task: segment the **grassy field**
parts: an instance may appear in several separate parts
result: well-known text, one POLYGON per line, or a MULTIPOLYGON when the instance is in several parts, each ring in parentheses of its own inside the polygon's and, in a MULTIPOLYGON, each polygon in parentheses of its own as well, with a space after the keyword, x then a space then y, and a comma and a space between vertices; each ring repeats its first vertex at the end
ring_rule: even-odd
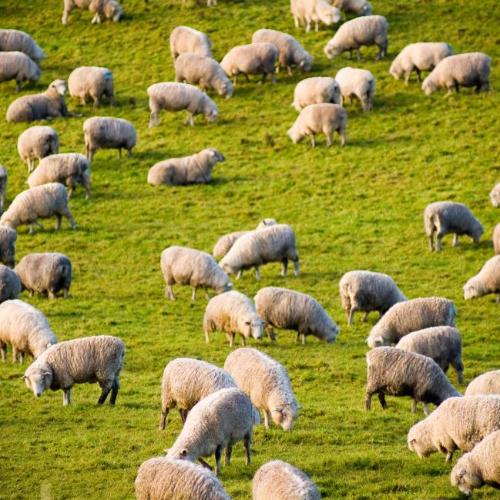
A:
MULTIPOLYGON (((222 469, 222 483, 236 500, 250 497, 252 475, 263 462, 278 458, 291 462, 311 475, 325 498, 459 498, 449 481, 450 467, 439 454, 422 461, 405 447, 408 428, 424 416, 411 414, 409 399, 388 398, 389 408, 385 413, 375 401, 371 412, 364 411, 366 337, 377 316, 348 328, 338 297, 338 280, 349 269, 369 269, 391 274, 408 297, 440 295, 456 301, 459 327, 464 339, 465 382, 489 369, 499 368, 500 348, 499 307, 492 296, 464 303, 462 286, 492 254, 491 232, 500 215, 489 203, 488 192, 500 180, 498 109, 499 12, 496 1, 436 0, 373 0, 374 11, 387 17, 390 27, 389 58, 374 62, 375 49, 363 49, 364 59, 358 63, 342 56, 328 62, 322 50, 334 31, 326 29, 306 34, 294 28, 287 1, 221 1, 213 8, 160 0, 126 0, 124 22, 92 26, 90 12, 73 11, 68 27, 61 26, 62 0, 0 0, 1 26, 30 32, 48 54, 38 86, 22 92, 41 91, 54 78, 65 78, 79 65, 103 65, 113 70, 118 105, 94 110, 69 99, 69 108, 84 116, 51 122, 60 135, 61 152, 84 152, 82 122, 94 114, 125 117, 135 124, 140 139, 132 157, 120 161, 114 151, 98 151, 92 167, 93 197, 87 202, 79 189, 69 203, 79 229, 71 232, 66 221, 58 234, 47 220, 46 229, 30 236, 25 226, 18 231, 17 259, 34 251, 60 251, 71 257, 75 269, 71 299, 51 300, 21 296, 44 312, 60 340, 100 334, 114 334, 125 341, 128 350, 116 407, 95 405, 100 391, 95 385, 75 386, 72 407, 62 408, 62 392, 48 393, 36 401, 20 379, 26 365, 0 364, 0 498, 131 498, 138 464, 170 447, 181 427, 178 413, 172 413, 166 431, 158 431, 160 379, 165 363, 178 356, 199 357, 221 366, 230 349, 221 333, 206 346, 201 327, 206 302, 202 294, 191 304, 189 289, 177 287, 177 302, 165 301, 159 264, 160 252, 173 243, 210 251, 220 234, 253 227, 266 216, 291 224, 296 231, 302 270, 301 277, 279 277, 279 264, 264 266, 260 283, 249 271, 235 286, 251 297, 263 286, 280 285, 312 294, 323 304, 342 329, 336 344, 327 345, 310 338, 305 346, 295 344, 292 332, 281 332, 275 346, 265 340, 257 346, 287 366, 302 412, 292 433, 255 428, 252 466, 244 466, 242 444, 234 448, 234 464, 222 469), (374 111, 363 115, 357 105, 347 107, 349 118, 347 147, 325 149, 322 138, 314 150, 307 144, 293 145, 285 134, 297 115, 290 105, 295 84, 305 76, 279 74, 277 84, 241 83, 230 101, 218 98, 220 121, 208 125, 199 117, 194 128, 182 125, 184 114, 162 114, 160 126, 148 130, 147 86, 175 78, 167 43, 171 28, 183 23, 209 33, 218 60, 233 46, 249 42, 254 31, 265 26, 290 32, 316 57, 312 75, 334 75, 339 68, 352 64, 371 70, 378 79, 374 111), (388 74, 390 61, 408 42, 447 41, 459 52, 482 50, 493 57, 492 92, 481 96, 468 89, 445 100, 442 92, 426 98, 414 79, 408 87, 388 74), (439 200, 464 201, 485 225, 485 235, 478 247, 465 240, 455 249, 447 237, 441 255, 428 252, 421 216, 426 203, 439 200), (160 159, 190 154, 206 147, 217 147, 227 160, 216 168, 212 185, 154 188, 146 184, 147 170, 160 159)), ((25 188, 26 168, 17 155, 16 141, 26 124, 7 124, 3 117, 9 103, 16 97, 13 81, 0 85, 0 161, 9 171, 8 201, 25 188)), ((497 498, 499 494, 487 487, 477 492, 477 498, 497 498)))

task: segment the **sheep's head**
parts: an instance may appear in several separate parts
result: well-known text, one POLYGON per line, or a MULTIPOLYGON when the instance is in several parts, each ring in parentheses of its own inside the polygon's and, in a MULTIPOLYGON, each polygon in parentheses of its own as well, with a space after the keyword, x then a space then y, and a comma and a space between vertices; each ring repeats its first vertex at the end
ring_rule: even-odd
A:
POLYGON ((228 79, 224 80, 219 86, 218 91, 219 95, 226 98, 227 99, 231 97, 232 97, 234 89, 232 82, 228 79))
POLYGON ((0 218, 0 224, 2 224, 11 229, 15 230, 16 228, 19 224, 18 220, 14 217, 12 215, 9 211, 4 212, 0 218))
POLYGON ((293 403, 281 405, 271 410, 272 418, 275 424, 280 426, 286 431, 291 431, 293 426, 294 422, 298 415, 298 406, 293 403))
POLYGON ((178 450, 175 448, 171 448, 167 450, 166 451, 166 457, 170 459, 186 460, 189 461, 194 462, 196 458, 190 454, 188 450, 185 448, 178 450))
POLYGON ((274 225, 278 224, 278 223, 275 219, 271 218, 265 218, 259 223, 256 229, 260 229, 268 227, 274 225))
POLYGON ((328 343, 334 343, 336 340, 336 338, 340 332, 340 330, 336 324, 332 322, 327 331, 325 337, 324 335, 324 340, 328 343))
POLYGON ((464 454, 460 459, 452 470, 451 475, 451 485, 458 487, 461 492, 468 496, 472 495, 472 490, 482 486, 483 482, 481 478, 477 473, 468 454, 464 454))
POLYGON ((225 159, 224 155, 217 150, 213 148, 211 148, 207 151, 209 151, 209 155, 211 162, 212 163, 223 162, 226 160, 225 159))
POLYGON ((363 7, 362 11, 362 15, 365 16, 371 15, 372 13, 372 5, 367 2, 363 7))
POLYGON ((106 2, 104 9, 104 14, 107 19, 111 19, 115 22, 118 22, 121 18, 123 14, 123 7, 119 3, 114 0, 109 0, 111 1, 106 2))
POLYGON ((484 233, 484 229, 482 225, 478 220, 474 225, 474 227, 472 231, 471 232, 471 236, 473 240, 475 243, 479 243, 481 237, 484 233))
POLYGON ((367 339, 367 343, 370 348, 374 348, 379 347, 386 345, 387 345, 382 335, 378 334, 370 334, 368 338, 367 339))
POLYGON ((433 444, 429 432, 430 430, 426 424, 426 419, 414 425, 410 430, 408 434, 407 442, 409 450, 415 452, 420 458, 424 458, 437 451, 437 450, 433 444))
POLYGON ((264 329, 264 322, 258 317, 249 317, 244 320, 245 330, 245 337, 251 337, 255 339, 261 339, 263 335, 264 329))
POLYGON ((436 84, 432 81, 431 76, 430 74, 423 82, 421 87, 427 96, 431 95, 437 88, 436 84))
POLYGON ((215 107, 210 107, 206 112, 206 114, 205 115, 208 122, 215 122, 218 118, 218 109, 215 107))
POLYGON ((397 60, 396 58, 392 63, 390 67, 389 72, 396 80, 399 80, 401 76, 401 69, 397 60))
POLYGON ((325 2, 326 3, 321 3, 317 4, 317 12, 318 16, 322 23, 328 26, 338 23, 341 19, 340 10, 336 8, 325 2))
POLYGON ((477 284, 475 278, 471 278, 464 286, 463 288, 464 294, 464 298, 465 300, 469 300, 480 296, 480 292, 477 286, 477 284))
POLYGON ((32 83, 36 83, 39 79, 41 75, 41 70, 37 65, 33 73, 29 79, 30 82, 32 83))
POLYGON ((307 72, 311 71, 313 63, 313 57, 308 53, 306 53, 302 59, 299 64, 300 69, 305 72, 307 72))
POLYGON ((49 89, 54 91, 59 95, 64 97, 67 91, 67 85, 65 80, 61 79, 57 79, 50 83, 49 88, 49 89))
POLYGON ((299 132, 298 127, 295 126, 295 123, 287 132, 287 134, 290 138, 294 144, 296 144, 302 140, 304 136, 299 132))
POLYGON ((27 369, 23 377, 25 381, 27 387, 32 390, 36 398, 40 397, 46 389, 50 387, 52 383, 53 375, 52 369, 47 365, 34 363, 27 369))
POLYGON ((342 53, 342 49, 337 46, 333 43, 333 40, 330 40, 327 44, 324 49, 324 53, 328 59, 332 59, 342 53))

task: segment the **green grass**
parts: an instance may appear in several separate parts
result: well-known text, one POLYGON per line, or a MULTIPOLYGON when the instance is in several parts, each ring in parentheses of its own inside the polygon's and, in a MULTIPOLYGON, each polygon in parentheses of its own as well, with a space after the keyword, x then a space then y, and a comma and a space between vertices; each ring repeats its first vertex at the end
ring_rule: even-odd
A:
MULTIPOLYGON (((48 393, 36 401, 20 379, 26 366, 0 365, 0 498, 102 498, 117 499, 133 497, 133 482, 139 464, 170 446, 180 429, 180 418, 173 412, 165 432, 158 431, 160 379, 165 363, 178 356, 198 357, 222 365, 230 349, 220 334, 206 347, 201 327, 205 303, 202 293, 193 305, 188 288, 177 288, 177 302, 165 301, 159 260, 162 249, 175 243, 210 251, 217 238, 226 232, 253 227, 266 216, 291 224, 296 232, 303 273, 300 277, 280 278, 278 264, 265 266, 259 283, 249 271, 237 284, 238 289, 252 297, 263 285, 280 285, 312 294, 323 304, 342 328, 336 345, 326 345, 309 338, 307 346, 295 345, 293 333, 282 332, 275 346, 264 340, 258 347, 286 365, 302 410, 293 433, 256 428, 252 466, 244 466, 242 444, 235 447, 233 464, 222 471, 222 482, 234 499, 249 498, 251 479, 259 465, 277 457, 291 462, 311 475, 325 498, 459 498, 441 454, 422 461, 406 449, 406 432, 422 415, 411 415, 409 399, 388 398, 389 408, 384 413, 376 402, 371 412, 364 411, 366 337, 377 315, 348 329, 338 296, 338 279, 351 269, 369 269, 390 273, 409 297, 443 295, 456 301, 459 327, 464 339, 465 381, 497 365, 500 356, 499 309, 492 296, 469 302, 462 300, 462 285, 492 254, 490 236, 499 214, 489 203, 488 192, 500 178, 498 139, 498 66, 499 46, 497 2, 374 0, 374 11, 389 18, 389 58, 374 62, 375 49, 363 49, 366 58, 358 64, 372 71, 377 79, 375 111, 363 115, 357 106, 348 106, 348 141, 346 147, 325 149, 323 138, 314 150, 307 144, 293 145, 285 133, 297 115, 290 105, 295 85, 304 75, 278 75, 277 85, 240 84, 231 100, 216 98, 221 110, 218 124, 206 124, 199 117, 194 128, 183 126, 184 114, 162 114, 160 127, 148 129, 147 86, 174 78, 167 40, 172 27, 183 23, 207 32, 213 41, 215 57, 220 60, 229 47, 249 42, 254 30, 267 26, 294 34, 316 58, 313 75, 334 75, 339 68, 353 63, 343 56, 329 62, 321 51, 333 30, 307 34, 294 29, 287 1, 221 1, 215 9, 162 1, 126 0, 124 22, 91 26, 89 12, 73 11, 68 27, 61 26, 61 0, 0 1, 2 25, 30 32, 47 52, 38 92, 55 78, 66 78, 79 65, 104 65, 114 72, 118 106, 101 108, 96 114, 124 117, 134 122, 140 138, 132 158, 119 161, 114 151, 98 151, 93 166, 93 197, 87 202, 79 189, 69 205, 80 228, 73 233, 64 222, 62 231, 54 234, 51 223, 31 237, 20 227, 17 246, 17 259, 33 251, 61 251, 70 257, 74 265, 73 297, 67 300, 26 299, 45 313, 60 340, 99 334, 118 335, 128 346, 117 407, 97 407, 98 388, 94 385, 75 386, 72 407, 62 408, 62 393, 48 393), (470 89, 445 100, 441 92, 426 98, 414 80, 408 88, 388 75, 389 62, 406 43, 425 40, 451 42, 456 52, 481 50, 493 57, 492 92, 477 96, 470 89), (428 202, 447 199, 466 202, 485 226, 485 237, 478 247, 464 239, 460 247, 451 249, 449 237, 440 255, 428 253, 421 213, 428 202), (148 169, 162 158, 191 154, 205 147, 220 148, 228 161, 216 167, 213 184, 207 186, 150 188, 146 183, 148 169)), ((9 171, 8 201, 25 188, 26 168, 17 156, 16 141, 26 124, 0 123, 0 161, 9 171)), ((95 111, 69 99, 69 109, 84 113, 82 118, 59 119, 51 123, 60 134, 61 152, 83 151, 82 122, 95 111)), ((11 82, 0 85, 0 115, 17 95, 11 82)), ((478 491, 477 498, 497 498, 491 487, 478 491)))

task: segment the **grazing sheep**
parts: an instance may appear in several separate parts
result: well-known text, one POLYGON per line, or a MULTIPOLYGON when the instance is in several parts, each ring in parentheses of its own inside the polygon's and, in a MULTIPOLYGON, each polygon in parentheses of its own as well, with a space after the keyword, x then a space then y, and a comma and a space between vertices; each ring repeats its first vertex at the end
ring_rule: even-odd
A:
POLYGON ((472 380, 467 387, 465 393, 466 396, 485 394, 495 394, 500 396, 500 370, 493 370, 484 373, 472 380))
POLYGON ((29 232, 33 234, 34 225, 43 226, 38 222, 38 218, 48 218, 54 216, 56 217, 56 231, 60 229, 62 216, 67 218, 72 229, 76 229, 76 224, 69 209, 68 204, 67 190, 62 184, 56 183, 51 183, 33 187, 18 194, 11 204, 6 212, 4 212, 0 219, 0 223, 15 229, 20 225, 25 224, 30 224, 29 232))
POLYGON ((458 449, 468 452, 487 435, 500 429, 500 396, 477 396, 453 397, 443 402, 439 407, 423 420, 414 425, 409 431, 407 439, 408 448, 413 451, 421 458, 426 457, 435 452, 446 454, 446 462, 451 462, 454 451, 458 449))
POLYGON ((121 18, 123 14, 123 7, 115 0, 64 0, 64 9, 62 19, 62 24, 67 25, 69 15, 74 8, 89 10, 94 16, 91 22, 93 24, 97 23, 98 24, 107 19, 111 19, 115 22, 118 22, 121 18))
POLYGON ((228 372, 204 361, 187 358, 176 358, 167 364, 164 370, 161 385, 161 412, 159 430, 165 429, 166 419, 171 408, 177 407, 181 416, 182 421, 185 422, 188 413, 195 404, 210 394, 224 388, 236 387, 236 383, 228 372))
POLYGON ((187 416, 186 421, 182 430, 172 447, 168 451, 167 458, 187 460, 193 462, 198 459, 203 465, 207 465, 200 457, 208 457, 215 453, 215 475, 219 475, 221 466, 220 462, 222 451, 226 448, 225 463, 229 466, 233 444, 243 439, 246 452, 246 464, 250 465, 251 443, 254 423, 258 423, 258 419, 253 406, 246 394, 237 388, 226 388, 217 391, 204 398, 193 407, 187 416))
POLYGON ((378 15, 370 15, 368 16, 355 18, 346 22, 339 28, 334 36, 325 46, 324 51, 328 59, 332 59, 346 51, 350 51, 350 56, 352 59, 352 51, 355 50, 359 60, 360 58, 360 46, 367 46, 376 45, 379 49, 376 59, 380 59, 387 54, 388 42, 387 32, 388 28, 388 23, 385 17, 378 15))
POLYGON ((237 231, 235 232, 229 233, 222 236, 216 243, 213 250, 212 254, 216 259, 220 259, 225 256, 232 247, 236 241, 238 239, 242 236, 249 233, 251 231, 237 231))
POLYGON ((492 205, 496 208, 500 207, 500 182, 494 186, 489 195, 492 205))
POLYGON ((294 92, 294 99, 292 106, 299 112, 304 108, 312 104, 328 103, 337 104, 341 103, 340 87, 334 78, 328 77, 312 77, 300 81, 296 86, 294 92))
POLYGON ((375 78, 371 72, 367 70, 349 67, 344 67, 337 72, 335 78, 340 88, 341 96, 341 100, 340 104, 343 105, 343 100, 349 98, 350 102, 354 97, 360 101, 363 111, 368 111, 373 109, 373 101, 375 93, 375 78))
POLYGON ((92 162, 95 152, 99 149, 118 149, 119 155, 121 159, 121 150, 126 148, 129 158, 132 154, 132 151, 137 142, 137 133, 132 123, 125 119, 109 117, 92 117, 84 121, 83 128, 87 159, 92 162))
POLYGON ((77 184, 82 185, 86 191, 86 199, 90 198, 90 166, 88 161, 83 155, 76 153, 65 153, 61 154, 55 154, 44 158, 40 161, 39 165, 29 177, 27 181, 29 186, 32 187, 53 182, 57 182, 65 185, 68 189, 68 198, 70 198, 77 184))
POLYGON ((292 66, 296 66, 305 72, 312 70, 313 58, 294 37, 286 33, 270 29, 260 29, 253 34, 252 39, 252 43, 269 43, 274 45, 279 49, 278 64, 277 70, 281 67, 286 68, 289 75, 292 76, 292 66))
POLYGON ((492 239, 495 253, 500 255, 500 223, 495 226, 493 233, 492 239))
POLYGON ((0 52, 0 82, 12 80, 16 80, 16 90, 20 91, 22 82, 36 83, 39 79, 41 75, 41 71, 37 64, 30 59, 26 54, 18 51, 11 52, 0 52))
POLYGON ((232 286, 228 276, 219 266, 215 260, 210 254, 198 250, 185 247, 176 246, 172 246, 165 249, 161 255, 161 269, 166 283, 165 296, 171 300, 175 300, 175 296, 173 292, 172 285, 177 284, 192 286, 192 300, 195 300, 196 289, 199 287, 205 289, 205 293, 208 299, 207 288, 212 288, 219 294, 230 290, 232 286))
POLYGON ((211 58, 212 54, 211 48, 212 46, 211 42, 206 34, 192 28, 185 26, 178 26, 171 31, 169 42, 170 40, 170 51, 174 60, 181 54, 186 53, 190 53, 211 58))
POLYGON ((346 138, 347 114, 345 110, 338 104, 324 103, 319 104, 312 104, 301 110, 299 115, 287 134, 295 144, 301 141, 305 137, 309 135, 312 147, 315 147, 315 135, 322 133, 325 135, 327 148, 332 145, 332 135, 334 131, 338 131, 340 138, 340 145, 344 146, 346 138))
POLYGON ((86 100, 89 96, 93 101, 96 108, 100 106, 101 99, 106 96, 111 106, 114 104, 114 85, 112 72, 108 68, 93 66, 83 66, 77 68, 70 73, 68 80, 68 86, 70 95, 75 98, 79 98, 82 105, 86 105, 86 100))
POLYGON ((237 384, 250 398, 252 402, 264 415, 264 425, 267 430, 271 420, 286 431, 290 431, 298 415, 299 407, 292 388, 288 374, 284 366, 272 358, 256 349, 250 348, 239 348, 229 354, 225 362, 224 367, 233 377, 237 384))
POLYGON ((203 114, 206 118, 208 122, 216 122, 219 112, 216 104, 208 95, 192 85, 183 83, 169 82, 152 84, 147 90, 149 98, 150 116, 149 127, 155 126, 159 124, 158 115, 160 110, 164 109, 168 111, 180 111, 185 110, 189 113, 187 123, 194 126, 194 116, 198 114, 203 114))
POLYGON ((17 274, 8 267, 0 263, 0 303, 4 302, 11 299, 17 299, 17 298, 21 292, 21 283, 17 274))
POLYGON ((497 294, 497 302, 500 302, 500 255, 495 255, 495 256, 486 261, 479 273, 468 280, 463 288, 464 292, 464 299, 467 300, 490 294, 497 294))
POLYGON ((27 289, 32 297, 34 293, 43 294, 47 294, 49 298, 54 299, 60 291, 63 291, 64 297, 67 298, 72 279, 72 265, 70 259, 62 253, 32 253, 22 258, 15 268, 15 270, 21 281, 23 290, 27 289))
POLYGON ((316 486, 305 473, 288 463, 278 460, 273 460, 262 465, 255 474, 252 481, 252 500, 320 500, 320 494, 316 486))
POLYGON ((440 61, 449 56, 453 53, 452 47, 446 43, 425 42, 423 43, 415 43, 405 46, 392 63, 389 72, 398 81, 403 75, 407 85, 411 74, 415 70, 419 82, 422 82, 421 71, 432 71, 440 61))
POLYGON ((259 290, 254 299, 257 313, 267 325, 267 329, 270 330, 269 337, 274 338, 273 328, 293 330, 297 331, 297 342, 301 336, 304 345, 307 335, 312 335, 329 343, 334 343, 340 331, 335 323, 320 304, 311 296, 299 292, 277 287, 266 287, 259 290))
POLYGON ((472 238, 475 243, 478 243, 484 231, 483 227, 467 206, 461 203, 453 202, 435 202, 428 205, 424 211, 424 225, 426 234, 429 240, 430 250, 440 252, 442 248, 442 238, 447 234, 452 233, 454 234, 452 246, 456 246, 459 244, 458 237, 461 235, 466 235, 472 238), (436 243, 434 246, 434 236, 436 233, 436 243))
POLYGON ((59 153, 59 138, 57 133, 52 127, 46 126, 34 126, 27 129, 19 136, 17 146, 19 155, 22 161, 28 165, 28 172, 31 173, 34 169, 35 159, 41 160, 43 157, 59 153))
POLYGON ((271 79, 272 83, 275 83, 275 65, 278 60, 279 52, 278 48, 273 44, 267 43, 253 43, 234 47, 225 55, 220 64, 222 68, 228 77, 233 77, 233 84, 236 85, 238 75, 243 74, 249 82, 248 74, 262 74, 262 78, 261 82, 264 83, 268 75, 271 79))
POLYGON ((235 337, 238 332, 241 336, 243 345, 247 345, 245 339, 251 338, 258 339, 262 339, 264 324, 256 312, 254 302, 242 293, 235 291, 229 291, 212 298, 207 305, 204 316, 203 324, 206 342, 209 343, 209 334, 214 331, 220 331, 225 332, 231 347, 233 346, 235 337))
POLYGON ((8 177, 8 173, 6 169, 2 166, 0 164, 0 215, 1 215, 4 209, 5 199, 8 177))
POLYGON ((13 352, 13 363, 18 362, 23 363, 26 353, 34 358, 38 358, 42 353, 52 345, 58 342, 48 323, 47 319, 41 311, 20 300, 8 300, 0 304, 0 348, 2 356, 2 360, 5 361, 7 353, 7 345, 11 344, 13 352))
POLYGON ((365 312, 363 320, 365 322, 370 311, 378 311, 381 316, 396 303, 406 301, 406 297, 399 289, 391 277, 386 274, 368 271, 358 270, 345 273, 342 277, 339 283, 339 291, 343 308, 346 312, 348 320, 348 325, 352 324, 355 311, 361 311, 365 312))
POLYGON ((28 388, 32 390, 37 399, 48 388, 54 391, 60 389, 64 391, 63 398, 63 406, 71 403, 71 389, 74 384, 81 383, 93 383, 98 382, 102 390, 98 404, 103 404, 111 390, 110 404, 114 405, 119 389, 119 375, 122 368, 125 351, 124 343, 117 337, 102 335, 101 336, 87 337, 61 342, 44 351, 28 368, 23 377, 28 388))
POLYGON ((218 162, 224 162, 225 158, 219 151, 213 148, 207 148, 193 155, 180 158, 173 158, 156 163, 148 172, 148 183, 154 186, 158 186, 163 184, 176 185, 181 185, 210 183, 213 169, 218 162))
POLYGON ((386 313, 373 327, 367 339, 368 346, 371 348, 386 345, 396 344, 402 337, 411 332, 434 326, 455 326, 456 310, 454 303, 446 298, 436 297, 427 297, 425 298, 419 298, 397 303, 390 308, 386 313))
POLYGON ((44 52, 38 44, 33 39, 30 35, 22 31, 11 29, 0 29, 0 52, 8 52, 17 51, 22 52, 32 59, 37 64, 46 57, 44 52))
POLYGON ((214 474, 206 468, 184 460, 174 460, 163 457, 156 457, 143 462, 140 467, 135 482, 135 493, 137 500, 165 500, 169 499, 184 500, 230 500, 230 496, 225 491, 222 485, 214 474))
POLYGON ((347 14, 350 13, 354 14, 358 16, 366 16, 372 14, 372 7, 370 3, 366 0, 333 0, 333 5, 347 14))
POLYGON ((306 33, 310 31, 311 23, 315 22, 315 30, 318 31, 320 22, 326 26, 330 26, 339 22, 341 17, 339 9, 333 6, 326 0, 291 0, 291 11, 294 18, 295 27, 299 28, 300 24, 304 26, 306 33))
POLYGON ((426 95, 430 95, 439 88, 446 88, 448 91, 449 96, 454 88, 458 94, 460 86, 467 87, 475 87, 476 92, 485 91, 489 91, 489 77, 491 69, 491 58, 484 53, 477 52, 454 55, 444 58, 434 69, 422 83, 422 89, 426 95))
POLYGON ((17 237, 17 233, 15 230, 4 224, 0 223, 0 261, 9 267, 13 268, 15 264, 15 244, 17 237))

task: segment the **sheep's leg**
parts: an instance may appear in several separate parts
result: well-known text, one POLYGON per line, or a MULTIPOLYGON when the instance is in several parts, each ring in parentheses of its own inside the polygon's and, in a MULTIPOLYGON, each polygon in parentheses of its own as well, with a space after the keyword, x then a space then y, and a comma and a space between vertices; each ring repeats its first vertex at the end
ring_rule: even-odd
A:
POLYGON ((29 234, 33 234, 34 232, 34 224, 30 224, 29 227, 29 234))
POLYGON ((169 412, 169 408, 168 407, 162 408, 160 417, 159 430, 164 430, 166 425, 166 420, 169 412))
POLYGON ((107 397, 111 390, 114 383, 109 383, 109 381, 104 381, 100 383, 100 385, 102 390, 101 395, 98 400, 98 404, 101 405, 106 401, 107 397))
POLYGON ((459 238, 458 234, 454 233, 453 237, 452 246, 455 247, 459 245, 459 238))
POLYGON ((196 297, 196 287, 192 287, 192 293, 191 300, 194 301, 195 301, 196 297))
POLYGON ((344 131, 340 132, 339 131, 340 141, 340 146, 343 147, 344 147, 346 140, 346 135, 344 131))
POLYGON ((220 462, 222 453, 222 448, 220 445, 216 447, 215 454, 215 459, 216 463, 215 468, 215 475, 218 477, 220 474, 221 466, 220 462))
POLYGON ((441 252, 442 248, 442 239, 444 235, 444 234, 440 232, 437 234, 436 243, 436 250, 437 252, 441 252))
POLYGON ((297 259, 293 261, 294 269, 294 274, 295 276, 299 276, 300 272, 300 269, 298 257, 297 259))
POLYGON ((259 280, 260 280, 261 277, 259 267, 257 266, 255 267, 255 271, 256 279, 259 280))
POLYGON ((310 20, 307 20, 306 22, 305 29, 306 33, 309 33, 311 25, 310 27, 310 20))
POLYGON ((369 313, 370 312, 366 311, 363 316, 362 318, 362 322, 366 322, 368 318, 369 313))
POLYGON ((194 126, 194 119, 193 114, 189 113, 188 121, 187 122, 190 126, 194 126))
POLYGON ((232 445, 230 444, 228 444, 225 451, 225 465, 230 465, 231 456, 232 452, 232 445))
POLYGON ((56 219, 55 230, 58 231, 59 231, 61 226, 62 216, 60 214, 56 214, 56 219))
POLYGON ((379 392, 378 395, 378 397, 382 407, 384 410, 387 409, 387 404, 385 398, 385 394, 381 392, 379 392))
POLYGON ((362 59, 361 58, 360 49, 358 48, 356 49, 356 53, 357 59, 358 61, 362 59))
POLYGON ((314 149, 315 145, 315 138, 314 134, 312 134, 311 133, 310 138, 311 145, 314 149))
POLYGON ((234 337, 235 337, 234 333, 230 332, 226 334, 227 338, 229 342, 230 347, 233 347, 234 343, 234 337))
POLYGON ((165 294, 166 298, 172 300, 172 301, 176 300, 173 290, 172 286, 171 284, 167 284, 165 290, 165 294))
POLYGON ((422 78, 420 69, 416 68, 415 67, 415 72, 416 72, 419 83, 423 82, 422 81, 422 78))
POLYGON ((412 401, 412 413, 417 413, 417 402, 414 398, 412 401))
POLYGON ((264 426, 266 430, 268 430, 270 425, 271 415, 269 411, 268 410, 264 410, 264 426))
POLYGON ((365 404, 365 408, 366 410, 370 410, 371 408, 371 399, 373 394, 371 393, 366 393, 365 404))
POLYGON ((118 377, 116 377, 114 381, 111 389, 110 404, 113 405, 115 404, 116 400, 119 390, 120 386, 118 377))
POLYGON ((1 354, 2 362, 6 362, 7 356, 7 345, 3 343, 0 343, 0 350, 1 354))
POLYGON ((450 463, 452 461, 453 453, 454 453, 452 449, 451 451, 448 451, 446 455, 445 461, 446 463, 450 463))
POLYGON ((290 66, 287 66, 287 72, 290 77, 294 75, 293 74, 292 70, 290 66))
POLYGON ((122 149, 120 148, 118 148, 118 154, 120 160, 122 157, 122 149))
POLYGON ((306 334, 302 333, 301 336, 302 345, 305 345, 306 343, 306 334))
POLYGON ((330 147, 332 144, 332 131, 329 131, 325 133, 326 143, 327 147, 330 147))
POLYGON ((298 343, 300 339, 300 332, 297 331, 296 337, 295 339, 295 343, 298 343))
POLYGON ((276 340, 276 335, 272 327, 273 326, 268 325, 265 330, 269 339, 273 342, 277 341, 276 340))
POLYGON ((54 291, 52 290, 48 290, 48 298, 51 299, 51 300, 56 298, 56 295, 54 291))
POLYGON ((243 271, 240 269, 237 274, 236 277, 237 280, 239 280, 243 274, 243 271))
POLYGON ((20 363, 23 364, 24 364, 25 358, 25 352, 20 352, 20 363))
POLYGON ((205 340, 208 345, 209 341, 209 334, 208 330, 206 330, 204 331, 205 339, 205 340))
POLYGON ((12 361, 14 364, 17 363, 18 357, 18 351, 13 345, 12 356, 12 361))
POLYGON ((433 251, 434 249, 434 233, 433 233, 427 238, 429 239, 429 243, 430 251, 433 251))
POLYGON ((63 406, 67 406, 67 405, 71 404, 71 388, 66 388, 68 389, 63 389, 63 406))
POLYGON ((315 32, 318 32, 319 30, 319 22, 317 21, 315 21, 315 32))
POLYGON ((93 96, 94 106, 94 108, 99 108, 100 106, 100 101, 98 96, 93 96))
POLYGON ((251 436, 252 435, 248 434, 244 436, 244 445, 246 453, 246 458, 245 462, 247 466, 250 465, 251 457, 251 436))
POLYGON ((349 59, 352 60, 352 49, 350 49, 349 52, 349 59))
POLYGON ((406 71, 405 76, 404 82, 406 86, 407 85, 409 84, 409 80, 410 78, 411 72, 407 72, 406 71))
POLYGON ((282 265, 281 276, 286 276, 287 274, 288 263, 288 259, 286 258, 282 260, 282 265))
POLYGON ((276 83, 276 77, 274 72, 272 72, 271 75, 271 82, 272 84, 276 83))
POLYGON ((152 128, 153 126, 157 126, 159 121, 158 118, 158 111, 154 111, 150 113, 149 125, 149 128, 152 128))
POLYGON ((300 28, 298 19, 295 15, 294 18, 294 22, 295 28, 297 28, 298 30, 299 26, 300 28))
POLYGON ((431 412, 430 409, 427 403, 424 403, 423 406, 424 413, 427 417, 431 412))
POLYGON ((241 338, 241 342, 243 346, 246 346, 246 339, 244 335, 242 335, 241 338))
POLYGON ((67 210, 62 214, 68 219, 68 221, 70 225, 73 230, 76 229, 76 224, 73 218, 69 209, 65 209, 67 210))
POLYGON ((205 298, 208 300, 210 300, 210 296, 207 289, 204 289, 205 298))
POLYGON ((354 314, 357 310, 357 308, 353 306, 348 311, 347 317, 348 315, 348 324, 349 326, 352 325, 354 316, 354 314))

